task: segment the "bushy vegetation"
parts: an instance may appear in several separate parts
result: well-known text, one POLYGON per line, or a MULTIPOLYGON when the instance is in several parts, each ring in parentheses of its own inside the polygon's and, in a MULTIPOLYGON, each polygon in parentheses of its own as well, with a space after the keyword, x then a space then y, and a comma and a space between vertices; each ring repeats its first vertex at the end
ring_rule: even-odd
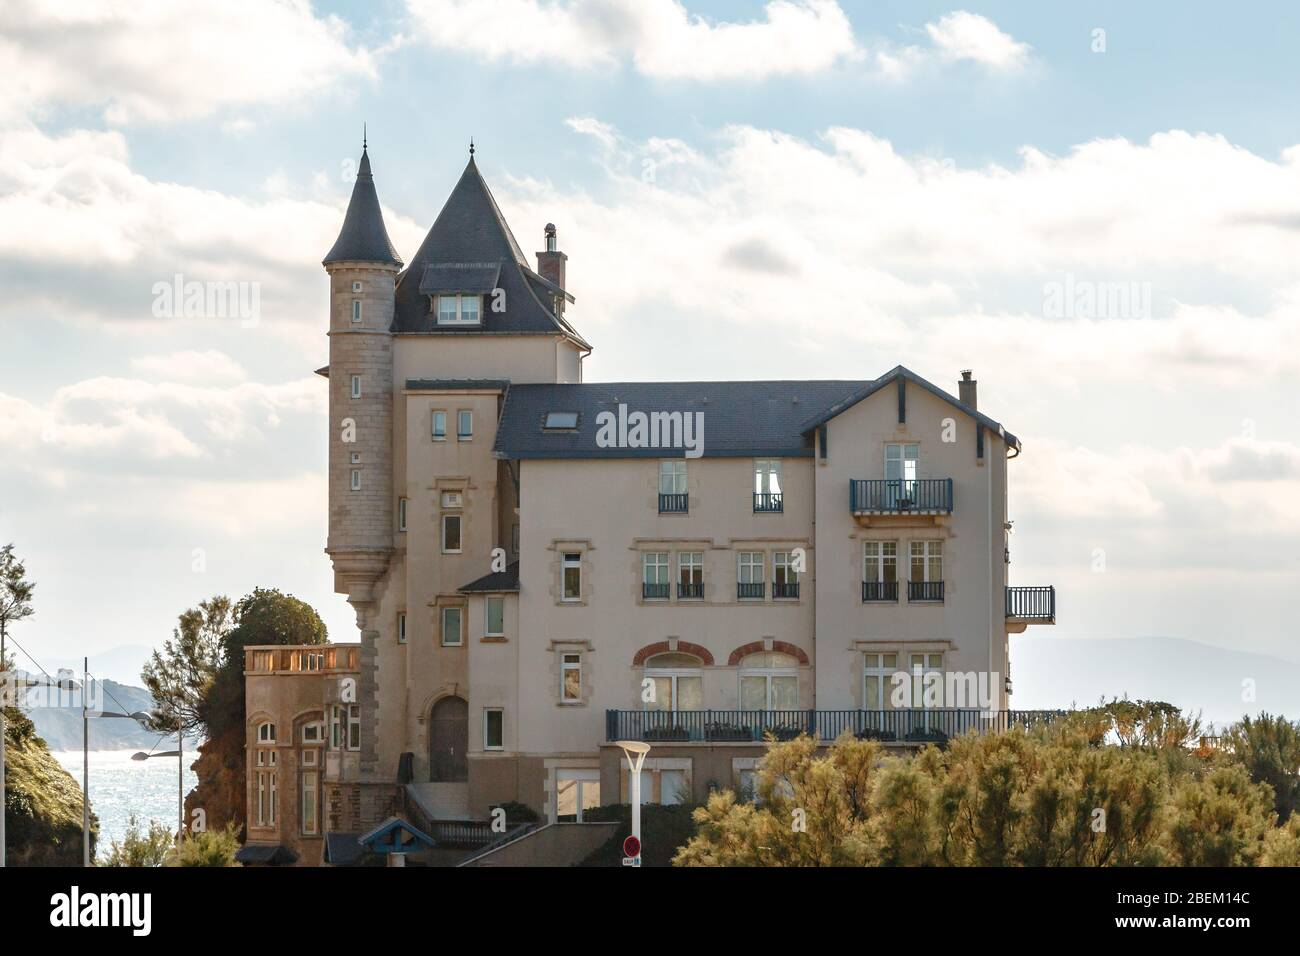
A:
MULTIPOLYGON (((80 866, 83 854, 83 809, 82 792, 77 782, 49 752, 43 739, 38 736, 30 719, 16 708, 5 708, 6 768, 5 798, 7 863, 12 866, 80 866)), ((98 835, 98 822, 91 813, 91 855, 98 835)))
POLYGON ((151 819, 147 827, 143 826, 136 815, 132 814, 128 818, 126 830, 121 840, 113 839, 108 852, 98 862, 99 866, 148 868, 162 866, 167 856, 174 848, 175 834, 169 827, 151 819))
MULTIPOLYGON (((696 828, 692 815, 694 808, 686 805, 643 804, 641 810, 641 830, 643 846, 642 866, 670 866, 677 851, 695 834, 696 828)), ((631 806, 627 804, 614 804, 583 811, 584 820, 591 822, 617 822, 621 824, 613 836, 584 860, 582 866, 621 866, 623 856, 622 843, 631 832, 631 806)))
POLYGON ((744 802, 728 791, 715 793, 693 816, 698 830, 672 861, 679 866, 835 866, 839 865, 1026 866, 1215 866, 1296 865, 1300 860, 1300 816, 1278 825, 1283 806, 1272 781, 1278 778, 1291 801, 1295 770, 1283 755, 1297 727, 1266 716, 1231 727, 1224 748, 1202 747, 1200 721, 1162 703, 1116 701, 1035 730, 953 738, 944 750, 929 746, 912 755, 888 755, 879 742, 842 737, 821 753, 809 737, 771 745, 757 770, 758 803, 744 802))
POLYGON ((232 824, 222 829, 210 830, 195 834, 189 834, 167 854, 162 865, 168 867, 238 867, 242 865, 235 859, 240 847, 239 826, 232 824))

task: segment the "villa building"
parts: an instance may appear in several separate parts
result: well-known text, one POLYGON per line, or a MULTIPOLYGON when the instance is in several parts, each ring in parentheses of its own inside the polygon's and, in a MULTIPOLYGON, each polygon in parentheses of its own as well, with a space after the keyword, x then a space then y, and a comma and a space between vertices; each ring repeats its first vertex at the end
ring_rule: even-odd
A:
POLYGON ((483 820, 501 802, 527 803, 546 819, 578 819, 594 805, 628 801, 628 774, 617 739, 649 741, 642 794, 647 803, 703 799, 712 787, 746 788, 768 734, 781 738, 807 731, 826 743, 845 731, 903 747, 965 731, 1031 719, 1012 709, 1008 634, 1055 619, 1054 589, 1009 586, 1008 467, 1022 443, 977 405, 976 381, 964 371, 955 396, 901 366, 863 380, 585 383, 582 364, 592 348, 572 322, 566 258, 549 223, 534 260, 524 255, 472 158, 422 244, 406 263, 389 241, 365 150, 339 239, 323 260, 330 287, 329 342, 329 554, 337 587, 355 608, 360 644, 248 648, 248 847, 289 847, 306 863, 320 863, 331 833, 360 833, 398 812, 424 821, 483 820))

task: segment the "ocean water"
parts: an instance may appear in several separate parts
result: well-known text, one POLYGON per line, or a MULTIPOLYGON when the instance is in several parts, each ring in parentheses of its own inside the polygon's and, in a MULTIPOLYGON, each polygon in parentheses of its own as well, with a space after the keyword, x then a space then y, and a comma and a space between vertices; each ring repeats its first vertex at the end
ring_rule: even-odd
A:
MULTIPOLYGON (((112 839, 121 840, 126 830, 128 816, 134 813, 144 827, 152 818, 174 831, 178 823, 178 787, 177 758, 152 758, 146 761, 132 761, 131 756, 136 750, 94 751, 89 754, 89 787, 92 812, 97 815, 100 826, 97 854, 106 854, 112 839)), ((52 754, 81 786, 83 768, 81 751, 57 751, 52 754)), ((189 767, 198 754, 187 748, 184 760, 186 767, 184 777, 186 794, 197 785, 197 777, 189 767)))

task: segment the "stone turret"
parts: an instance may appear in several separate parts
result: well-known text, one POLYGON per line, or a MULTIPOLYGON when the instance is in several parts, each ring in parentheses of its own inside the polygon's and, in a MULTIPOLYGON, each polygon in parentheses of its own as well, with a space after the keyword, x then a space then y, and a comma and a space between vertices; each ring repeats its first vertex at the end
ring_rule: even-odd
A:
POLYGON ((392 466, 393 394, 393 362, 392 337, 395 279, 403 263, 389 240, 376 192, 368 154, 364 147, 349 205, 339 237, 323 261, 330 283, 329 444, 329 526, 326 550, 333 562, 336 590, 347 594, 363 631, 375 625, 366 619, 372 603, 374 583, 385 573, 393 549, 394 513, 392 466))

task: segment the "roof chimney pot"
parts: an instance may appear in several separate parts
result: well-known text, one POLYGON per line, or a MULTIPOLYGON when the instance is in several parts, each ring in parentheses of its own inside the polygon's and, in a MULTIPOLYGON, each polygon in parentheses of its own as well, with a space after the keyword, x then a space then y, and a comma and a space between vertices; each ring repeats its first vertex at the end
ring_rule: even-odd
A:
POLYGON ((966 369, 961 371, 961 379, 959 383, 959 400, 973 409, 977 409, 977 381, 972 378, 972 370, 966 369))
MULTIPOLYGON (((537 273, 562 290, 565 289, 567 255, 558 250, 557 231, 554 223, 547 223, 544 228, 544 251, 536 253, 537 261, 537 273)), ((554 306, 557 314, 562 315, 564 310, 565 296, 557 293, 554 297, 554 306)))

